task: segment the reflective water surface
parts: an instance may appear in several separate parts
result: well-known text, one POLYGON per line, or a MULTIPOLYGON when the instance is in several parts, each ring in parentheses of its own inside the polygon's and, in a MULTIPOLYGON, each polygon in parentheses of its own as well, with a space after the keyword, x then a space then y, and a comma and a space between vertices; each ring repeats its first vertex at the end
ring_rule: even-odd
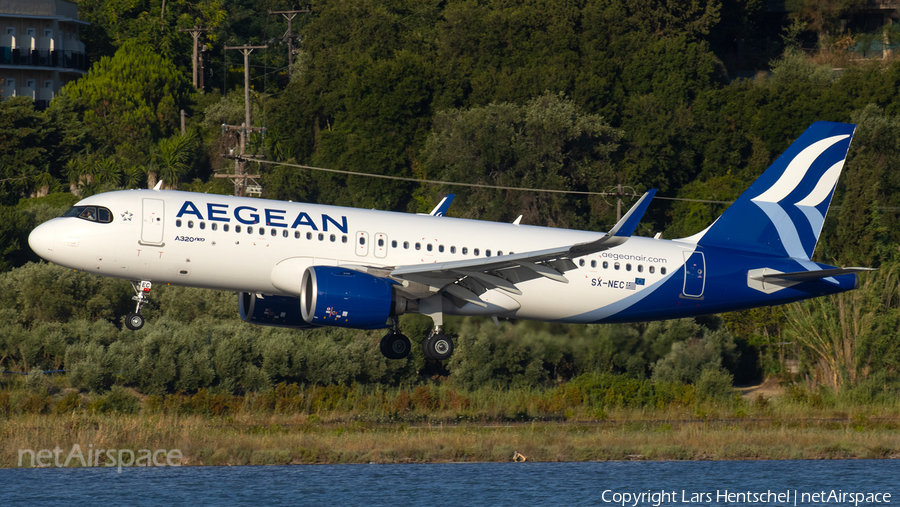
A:
POLYGON ((486 463, 371 465, 315 465, 293 466, 126 468, 119 474, 115 468, 31 469, 0 469, 0 504, 81 505, 227 505, 248 506, 271 505, 570 505, 618 505, 645 506, 672 505, 881 505, 900 504, 900 461, 884 460, 821 461, 643 462, 541 463, 486 463))

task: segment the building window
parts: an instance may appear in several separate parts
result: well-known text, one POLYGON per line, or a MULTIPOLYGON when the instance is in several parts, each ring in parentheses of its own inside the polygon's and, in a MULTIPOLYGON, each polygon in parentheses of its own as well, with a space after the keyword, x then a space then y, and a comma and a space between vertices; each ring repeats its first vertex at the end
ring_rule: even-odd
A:
POLYGON ((32 37, 36 35, 36 30, 33 28, 26 28, 26 35, 28 36, 32 36, 32 37))

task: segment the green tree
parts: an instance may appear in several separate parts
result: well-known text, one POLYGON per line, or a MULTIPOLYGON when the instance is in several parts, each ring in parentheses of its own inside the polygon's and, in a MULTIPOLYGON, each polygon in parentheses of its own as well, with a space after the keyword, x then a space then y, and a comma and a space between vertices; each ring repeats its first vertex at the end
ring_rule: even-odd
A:
POLYGON ((141 153, 146 153, 152 143, 161 138, 171 135, 179 125, 179 110, 189 106, 191 85, 169 60, 155 53, 148 47, 130 42, 123 45, 113 57, 104 57, 94 65, 88 75, 65 86, 55 100, 70 103, 74 109, 80 113, 93 145, 104 155, 115 153, 130 161, 139 159, 141 153))
MULTIPOLYGON (((423 152, 423 169, 431 178, 501 186, 588 191, 603 190, 603 173, 608 170, 609 155, 616 147, 622 132, 609 126, 601 116, 584 113, 570 100, 561 95, 546 93, 523 104, 493 103, 485 107, 441 112, 436 116, 434 129, 423 152)), ((503 191, 489 189, 455 190, 467 217, 494 220, 511 220, 521 213, 526 223, 566 227, 587 226, 598 213, 591 213, 593 206, 601 207, 603 202, 571 197, 561 194, 503 191)))

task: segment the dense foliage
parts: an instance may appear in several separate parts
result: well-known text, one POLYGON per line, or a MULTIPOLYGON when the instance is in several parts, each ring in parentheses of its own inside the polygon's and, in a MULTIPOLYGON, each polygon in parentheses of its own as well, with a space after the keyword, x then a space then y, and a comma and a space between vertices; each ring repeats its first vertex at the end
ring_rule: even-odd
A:
MULTIPOLYGON (((803 360, 799 379, 836 388, 897 383, 895 270, 900 232, 896 219, 900 181, 893 170, 900 152, 900 60, 850 60, 833 15, 856 8, 856 3, 795 2, 793 23, 766 16, 759 2, 722 0, 661 2, 612 0, 532 1, 321 0, 311 4, 312 14, 296 18, 293 30, 304 35, 292 69, 287 68, 284 19, 266 12, 291 8, 286 2, 165 2, 165 8, 152 2, 80 1, 82 16, 92 23, 85 36, 94 63, 90 73, 66 87, 44 112, 20 97, 0 102, 0 368, 22 371, 65 368, 74 387, 101 391, 118 382, 150 394, 217 389, 227 393, 266 389, 281 383, 411 383, 431 376, 474 388, 485 385, 532 386, 611 372, 639 382, 719 386, 728 375, 740 383, 783 372, 785 354, 803 360), (706 319, 632 325, 567 327, 533 323, 505 323, 499 327, 477 320, 450 321, 450 330, 459 334, 457 353, 447 365, 425 364, 421 358, 392 363, 378 355, 378 334, 343 330, 300 332, 252 327, 237 321, 233 295, 166 287, 146 329, 137 333, 122 331, 119 319, 130 306, 128 283, 99 279, 36 263, 26 244, 27 231, 83 196, 110 189, 152 186, 160 178, 168 187, 231 193, 230 184, 211 173, 231 170, 233 162, 222 156, 238 144, 220 125, 243 122, 242 62, 222 46, 267 42, 271 48, 252 53, 251 106, 254 125, 267 127, 267 134, 250 136, 249 150, 279 164, 263 166, 264 197, 415 212, 428 211, 443 193, 457 192, 451 215, 507 221, 522 213, 528 223, 603 230, 615 221, 616 197, 470 189, 299 170, 294 163, 391 176, 495 185, 603 192, 622 184, 638 193, 655 186, 663 197, 732 201, 813 121, 854 121, 859 127, 816 255, 825 263, 882 267, 858 292, 781 309, 763 309, 706 319), (205 25, 205 91, 190 88, 190 35, 178 29, 205 25), (811 56, 798 48, 809 34, 819 41, 819 54, 811 56), (186 111, 187 132, 178 132, 180 110, 186 111), (828 64, 829 58, 847 63, 839 73, 828 64), (763 70, 752 79, 735 79, 749 70, 763 70)), ((639 232, 680 238, 703 229, 724 209, 720 203, 655 201, 639 232)), ((403 318, 410 337, 425 333, 426 320, 403 318)))

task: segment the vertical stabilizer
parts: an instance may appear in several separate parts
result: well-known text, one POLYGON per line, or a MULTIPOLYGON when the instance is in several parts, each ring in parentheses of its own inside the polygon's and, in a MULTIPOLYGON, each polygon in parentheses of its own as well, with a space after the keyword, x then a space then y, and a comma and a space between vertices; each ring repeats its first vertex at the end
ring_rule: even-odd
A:
POLYGON ((724 247, 778 256, 809 260, 816 246, 832 196, 846 157, 856 125, 830 122, 815 122, 723 213, 715 223, 699 236, 698 245, 724 247))

